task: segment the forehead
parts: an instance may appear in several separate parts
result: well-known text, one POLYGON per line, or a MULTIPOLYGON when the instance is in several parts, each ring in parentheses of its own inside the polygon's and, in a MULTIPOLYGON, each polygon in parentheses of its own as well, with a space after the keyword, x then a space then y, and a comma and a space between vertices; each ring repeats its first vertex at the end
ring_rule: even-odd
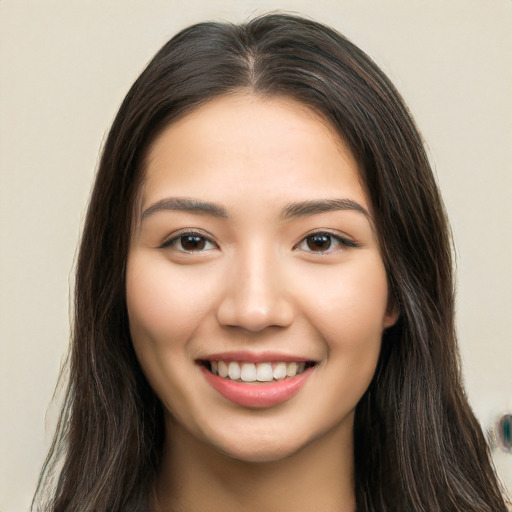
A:
POLYGON ((147 156, 145 183, 142 192, 142 204, 171 195, 186 196, 191 194, 223 202, 229 195, 249 197, 256 195, 277 196, 286 190, 295 195, 295 200, 307 200, 318 194, 324 198, 336 192, 356 195, 358 201, 366 202, 356 161, 344 141, 327 121, 307 107, 292 99, 281 97, 264 98, 249 94, 237 94, 216 98, 168 126, 151 145, 147 156))

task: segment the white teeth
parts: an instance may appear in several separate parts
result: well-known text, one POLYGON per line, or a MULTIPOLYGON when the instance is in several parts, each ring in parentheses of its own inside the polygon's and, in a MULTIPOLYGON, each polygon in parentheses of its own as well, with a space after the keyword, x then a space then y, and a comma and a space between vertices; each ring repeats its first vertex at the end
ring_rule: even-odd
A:
POLYGON ((228 370, 228 374, 230 379, 232 380, 236 380, 240 379, 241 375, 241 371, 240 366, 237 362, 231 362, 229 363, 228 370))
POLYGON ((259 363, 256 367, 256 375, 257 381, 262 382, 268 382, 273 380, 273 374, 272 367, 271 363, 259 363))
POLYGON ((256 368, 254 364, 252 363, 242 363, 241 369, 241 373, 240 377, 242 381, 247 382, 253 382, 257 380, 256 368))
POLYGON ((281 380, 285 378, 286 376, 286 363, 282 362, 276 364, 274 369, 273 372, 273 378, 277 380, 281 380))
POLYGON ((306 362, 277 362, 273 363, 269 362, 263 362, 255 364, 248 362, 226 361, 210 361, 210 368, 212 373, 221 377, 236 381, 241 381, 250 383, 255 382, 268 382, 282 380, 288 377, 293 377, 305 371, 306 367, 306 362))
POLYGON ((291 362, 287 364, 286 373, 287 376, 289 377, 293 377, 297 374, 298 364, 295 362, 291 362))
POLYGON ((228 368, 227 364, 223 361, 218 361, 218 372, 219 376, 224 377, 224 378, 228 376, 228 368))

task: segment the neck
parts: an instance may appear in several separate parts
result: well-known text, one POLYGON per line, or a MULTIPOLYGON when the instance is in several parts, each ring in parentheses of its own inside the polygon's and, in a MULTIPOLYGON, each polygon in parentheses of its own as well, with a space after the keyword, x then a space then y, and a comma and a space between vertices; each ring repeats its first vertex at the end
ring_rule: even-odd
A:
POLYGON ((247 512, 279 512, 292 509, 296 512, 308 512, 320 510, 324 512, 355 512, 353 448, 351 422, 342 429, 336 429, 313 441, 296 453, 283 459, 267 462, 249 462, 233 459, 194 437, 178 424, 168 422, 168 432, 162 465, 156 488, 155 509, 159 512, 178 510, 220 512, 242 511, 247 512))

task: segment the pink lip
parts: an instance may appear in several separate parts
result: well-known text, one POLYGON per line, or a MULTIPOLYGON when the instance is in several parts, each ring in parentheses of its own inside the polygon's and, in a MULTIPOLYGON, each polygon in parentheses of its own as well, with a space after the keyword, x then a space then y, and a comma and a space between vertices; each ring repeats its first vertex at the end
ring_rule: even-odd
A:
MULTIPOLYGON (((290 399, 300 391, 315 368, 311 367, 294 377, 287 378, 281 381, 266 383, 244 383, 230 380, 213 374, 204 367, 200 367, 207 381, 216 391, 229 400, 234 403, 241 406, 251 408, 263 408, 275 406, 290 399)), ((223 354, 221 360, 225 361, 226 354, 223 354)), ((241 359, 247 362, 248 359, 241 359)), ((264 361, 269 361, 269 359, 264 359, 264 361)))
POLYGON ((259 353, 255 353, 244 351, 233 351, 229 352, 225 352, 207 355, 207 356, 198 358, 198 360, 220 361, 233 361, 257 363, 262 362, 308 362, 313 360, 311 359, 298 357, 293 355, 288 355, 276 352, 270 352, 268 351, 259 353))

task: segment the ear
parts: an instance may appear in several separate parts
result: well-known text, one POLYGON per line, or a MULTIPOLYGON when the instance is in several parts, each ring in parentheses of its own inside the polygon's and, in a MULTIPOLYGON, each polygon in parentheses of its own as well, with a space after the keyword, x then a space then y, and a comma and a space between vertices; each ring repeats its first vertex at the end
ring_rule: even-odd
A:
POLYGON ((394 298, 390 298, 387 307, 385 315, 383 319, 383 328, 386 329, 393 326, 396 323, 400 316, 400 310, 396 301, 394 298))

